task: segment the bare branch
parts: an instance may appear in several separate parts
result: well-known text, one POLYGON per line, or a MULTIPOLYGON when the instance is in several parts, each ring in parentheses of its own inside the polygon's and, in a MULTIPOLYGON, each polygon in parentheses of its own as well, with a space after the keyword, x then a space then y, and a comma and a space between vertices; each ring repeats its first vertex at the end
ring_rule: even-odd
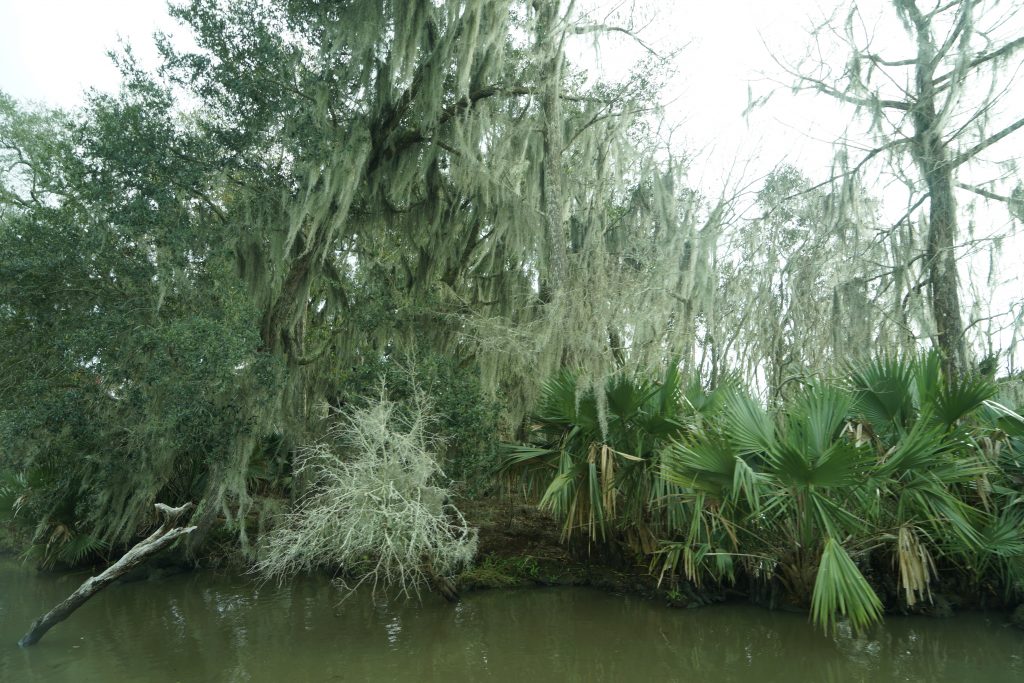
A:
POLYGON ((871 109, 877 106, 885 108, 907 111, 911 110, 911 103, 904 101, 873 98, 867 99, 853 96, 820 80, 801 74, 795 74, 800 80, 810 84, 807 89, 812 89, 844 102, 871 109))
POLYGON ((907 211, 895 222, 890 230, 894 229, 902 225, 905 221, 909 220, 913 213, 915 211, 926 201, 930 198, 930 194, 925 193, 909 207, 907 211))
MULTIPOLYGON (((1024 47, 1024 35, 1006 44, 1002 47, 994 51, 980 55, 967 64, 964 70, 965 72, 991 60, 1010 55, 1019 48, 1024 47)), ((953 75, 959 71, 957 68, 933 79, 933 84, 937 86, 950 79, 953 75)))
POLYGON ((897 67, 912 66, 916 64, 917 59, 906 59, 893 61, 884 59, 880 56, 876 54, 869 53, 862 56, 876 64, 892 67, 897 67))
MULTIPOLYGON (((938 65, 945 57, 956 41, 967 28, 969 19, 974 7, 968 7, 962 9, 957 18, 956 23, 943 43, 936 52, 933 61, 933 65, 938 65)), ((939 12, 937 11, 927 15, 930 22, 939 12)), ((964 40, 969 38, 970 33, 968 33, 964 40)))
POLYGON ((630 37, 650 54, 659 59, 665 58, 637 36, 635 32, 630 29, 622 27, 603 24, 589 24, 591 25, 575 26, 570 33, 581 34, 600 32, 617 32, 622 33, 630 37))
POLYGON ((998 132, 986 138, 966 151, 960 154, 952 160, 951 164, 954 168, 968 161, 985 149, 1001 140, 1024 126, 1024 118, 1021 118, 998 132))
POLYGON ((863 158, 852 168, 843 172, 834 175, 824 181, 805 189, 792 194, 783 199, 789 200, 812 192, 826 186, 839 179, 854 176, 860 172, 873 158, 886 151, 890 150, 903 144, 908 144, 912 140, 905 138, 899 138, 888 142, 867 152, 863 158))
POLYGON ((955 6, 961 4, 962 0, 952 0, 944 5, 938 6, 933 10, 926 15, 929 20, 930 20, 955 6))
POLYGON ((955 186, 979 195, 988 199, 1009 203, 1012 198, 972 185, 957 181, 955 186))

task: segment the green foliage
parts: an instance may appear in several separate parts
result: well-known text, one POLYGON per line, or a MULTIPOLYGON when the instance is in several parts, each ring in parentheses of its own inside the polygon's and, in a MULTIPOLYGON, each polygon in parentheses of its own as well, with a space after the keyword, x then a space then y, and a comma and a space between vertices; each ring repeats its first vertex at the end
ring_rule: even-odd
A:
POLYGON ((897 357, 881 358, 851 369, 849 381, 855 392, 862 414, 882 436, 890 437, 910 429, 919 417, 946 430, 953 428, 961 419, 977 410, 999 390, 993 380, 982 375, 969 374, 949 379, 941 369, 941 356, 933 351, 928 353, 903 359, 897 357))
POLYGON ((650 553, 655 547, 655 539, 673 531, 679 523, 676 507, 664 503, 682 489, 660 477, 661 451, 670 441, 692 431, 698 420, 710 417, 697 411, 696 405, 709 412, 717 406, 714 399, 696 400, 700 388, 696 385, 686 388, 685 395, 695 400, 684 400, 684 384, 677 367, 671 364, 659 382, 620 373, 596 387, 583 384, 575 373, 565 372, 547 382, 537 412, 528 420, 531 429, 528 445, 506 445, 500 472, 521 482, 526 490, 541 495, 540 504, 563 520, 563 537, 568 538, 583 530, 592 541, 613 539, 624 541, 637 550, 650 553))
MULTIPOLYGON (((810 600, 812 617, 821 627, 832 628, 836 614, 845 614, 858 630, 880 617, 880 603, 861 572, 873 555, 891 558, 899 572, 908 605, 926 596, 935 574, 934 557, 957 569, 968 583, 983 580, 976 568, 984 536, 1001 539, 1001 549, 989 556, 990 562, 1007 554, 1017 557, 1018 538, 1000 535, 1005 525, 992 526, 995 498, 983 493, 1002 472, 980 454, 976 441, 994 435, 980 410, 996 390, 991 382, 975 376, 948 381, 935 354, 907 360, 880 360, 853 369, 848 386, 808 388, 795 397, 774 418, 749 398, 735 398, 713 430, 693 434, 664 453, 666 480, 692 490, 690 515, 707 521, 692 524, 684 542, 671 542, 664 552, 663 564, 674 570, 682 557, 687 575, 694 580, 702 570, 718 578, 715 568, 700 562, 718 553, 732 553, 752 578, 763 574, 766 566, 795 603, 810 600)), ((1013 505, 1014 494, 999 503, 1013 505)))
MULTIPOLYGON (((129 543, 150 518, 152 503, 196 501, 199 528, 246 532, 297 495, 295 515, 332 514, 329 486, 310 499, 302 476, 358 475, 366 486, 380 484, 380 472, 337 458, 337 442, 299 456, 298 444, 321 443, 330 406, 358 412, 383 378, 394 419, 415 422, 416 395, 427 392, 437 409, 438 465, 473 492, 487 488, 494 468, 515 477, 564 523, 564 534, 624 544, 696 579, 771 581, 828 627, 839 612, 861 626, 876 617, 859 573, 879 558, 897 563, 907 603, 926 597, 937 567, 978 584, 991 575, 1016 587, 1022 575, 1017 522, 1024 420, 996 403, 990 378, 943 376, 939 356, 884 359, 857 368, 840 388, 819 381, 828 366, 878 350, 911 347, 923 326, 920 245, 901 228, 869 240, 878 206, 855 184, 826 191, 788 167, 771 174, 756 199, 763 216, 730 227, 731 200, 710 201, 682 183, 687 167, 659 148, 655 122, 658 62, 615 84, 573 70, 565 43, 596 26, 574 24, 573 3, 496 0, 378 1, 190 0, 170 9, 196 39, 185 51, 160 38, 161 67, 147 74, 127 52, 116 59, 124 80, 116 95, 94 94, 73 113, 25 108, 0 94, 0 454, 7 498, 44 562, 75 562, 129 543), (723 369, 732 362, 768 389, 768 409, 736 388, 723 369), (497 456, 496 443, 528 412, 527 440, 497 456), (715 391, 682 380, 679 370, 706 378, 715 391)), ((315 538, 333 553, 331 534, 360 514, 386 527, 389 517, 350 506, 315 538)), ((409 489, 437 488, 443 477, 420 460, 420 481, 409 489)), ((287 568, 354 559, 311 552, 287 568)))
POLYGON ((112 546, 126 543, 147 521, 152 502, 197 501, 195 543, 220 524, 236 529, 243 544, 259 497, 281 500, 289 493, 293 447, 322 437, 323 408, 340 397, 338 383, 353 370, 417 351, 427 360, 424 379, 444 415, 449 472, 476 487, 492 464, 497 409, 476 388, 501 396, 503 412, 523 414, 545 372, 570 362, 595 377, 619 363, 639 367, 660 363, 662 354, 693 346, 688 298, 703 290, 719 219, 700 227, 701 197, 676 185, 686 168, 658 161, 656 137, 642 117, 655 106, 658 70, 652 62, 636 79, 598 83, 568 66, 564 42, 576 34, 571 4, 512 1, 354 2, 190 0, 169 9, 195 39, 185 50, 159 37, 160 68, 148 74, 127 51, 116 58, 123 84, 117 95, 95 94, 76 112, 27 111, 0 97, 0 432, 16 455, 5 459, 28 483, 20 516, 42 544, 57 527, 93 536, 112 546))
POLYGON ((1011 465, 1021 454, 1011 435, 1024 428, 1024 419, 990 400, 996 386, 980 376, 948 380, 936 355, 912 358, 880 360, 853 368, 846 382, 807 387, 772 413, 734 387, 712 392, 706 401, 681 401, 679 376, 671 371, 661 383, 616 376, 605 385, 605 428, 594 392, 580 388, 571 373, 558 376, 547 387, 528 445, 508 447, 503 469, 543 496, 539 502, 565 521, 565 535, 584 528, 595 542, 653 534, 661 547, 637 544, 664 573, 682 572, 690 581, 769 583, 789 602, 808 608, 814 623, 830 631, 842 617, 859 631, 882 618, 878 567, 893 567, 906 606, 928 599, 941 570, 943 580, 985 591, 990 584, 1019 592, 1024 532, 1017 522, 1021 493, 1011 465), (718 404, 710 414, 691 413, 693 405, 718 404))
POLYGON ((860 632, 866 627, 881 620, 883 605, 856 565, 839 542, 829 536, 824 545, 817 573, 812 600, 811 619, 827 630, 835 630, 838 614, 847 617, 856 632, 860 632))
POLYGON ((230 452, 238 435, 248 430, 241 397, 263 393, 259 386, 268 378, 267 364, 255 355, 254 315, 216 230, 206 227, 209 213, 191 206, 186 187, 194 183, 187 169, 172 169, 168 146, 174 144, 169 101, 158 91, 130 83, 120 97, 96 96, 89 111, 73 119, 56 115, 51 119, 6 108, 6 130, 29 136, 9 140, 32 168, 31 179, 6 178, 12 187, 32 183, 30 197, 0 217, 0 355, 4 379, 0 386, 0 425, 4 466, 18 473, 16 522, 28 529, 43 563, 77 562, 105 547, 127 543, 150 519, 153 500, 174 504, 201 498, 207 475, 230 452), (46 121, 61 123, 43 149, 34 137, 46 121))
POLYGON ((816 183, 793 166, 781 164, 766 176, 756 198, 757 217, 738 221, 723 233, 715 271, 717 291, 702 321, 709 329, 701 370, 714 378, 728 365, 740 371, 749 384, 767 389, 769 405, 777 407, 803 384, 845 362, 868 357, 873 349, 899 350, 909 343, 905 332, 907 308, 918 303, 906 287, 901 270, 872 276, 886 264, 905 257, 902 233, 883 240, 875 237, 879 229, 877 203, 859 184, 846 187, 816 183))

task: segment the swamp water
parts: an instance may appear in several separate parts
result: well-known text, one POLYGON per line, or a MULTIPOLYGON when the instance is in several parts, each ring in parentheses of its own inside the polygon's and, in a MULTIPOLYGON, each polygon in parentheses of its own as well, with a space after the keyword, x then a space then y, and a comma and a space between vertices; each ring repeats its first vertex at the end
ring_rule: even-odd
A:
POLYGON ((672 609, 640 599, 575 588, 474 592, 454 607, 429 594, 422 603, 376 604, 365 594, 357 594, 338 606, 341 595, 326 579, 302 579, 282 588, 202 572, 109 587, 48 633, 37 645, 23 650, 15 644, 31 622, 74 590, 85 577, 39 575, 9 558, 0 558, 0 682, 13 683, 40 681, 66 682, 419 681, 671 681, 769 683, 775 682, 1024 681, 1024 632, 1007 627, 1004 613, 964 613, 950 619, 892 618, 863 638, 821 636, 801 615, 768 611, 747 605, 726 605, 693 610, 672 609))

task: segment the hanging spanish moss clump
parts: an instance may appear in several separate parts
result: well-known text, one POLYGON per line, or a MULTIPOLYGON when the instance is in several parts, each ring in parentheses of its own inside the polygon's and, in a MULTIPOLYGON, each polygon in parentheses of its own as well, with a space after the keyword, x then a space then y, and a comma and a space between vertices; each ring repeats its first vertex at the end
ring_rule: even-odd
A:
POLYGON ((756 218, 735 220, 725 231, 715 258, 718 287, 713 304, 702 319, 704 333, 701 372, 714 382, 725 368, 736 370, 748 385, 765 393, 770 403, 776 404, 815 378, 837 374, 848 364, 879 354, 896 354, 916 348, 925 333, 926 311, 921 308, 921 271, 914 254, 919 253, 911 231, 899 228, 888 230, 881 224, 878 201, 866 192, 853 175, 844 172, 845 157, 838 155, 835 177, 842 180, 831 186, 815 186, 796 169, 782 166, 767 177, 757 197, 756 218))
MULTIPOLYGON (((574 367, 596 383, 615 370, 647 368, 694 355, 694 316, 711 287, 706 264, 713 251, 718 221, 682 183, 683 167, 657 162, 646 118, 657 96, 650 77, 587 86, 564 57, 566 38, 577 33, 571 3, 494 0, 306 2, 252 4, 198 0, 174 13, 194 27, 200 51, 184 55, 163 44, 168 79, 202 99, 201 124, 226 146, 220 172, 226 181, 218 199, 235 242, 238 268, 260 313, 261 353, 274 358, 276 395, 248 407, 252 436, 284 430, 300 441, 320 429, 315 422, 339 375, 367 360, 423 346, 480 365, 484 386, 506 397, 511 416, 527 410, 545 378, 561 367, 574 367)), ((240 434, 235 451, 210 482, 204 507, 208 516, 230 499, 240 520, 247 512, 244 475, 254 441, 240 434)))
POLYGON ((673 361, 692 365, 695 345, 694 319, 714 290, 709 265, 719 227, 715 213, 707 211, 696 194, 680 186, 683 170, 654 162, 651 151, 624 144, 608 145, 625 132, 614 128, 630 124, 622 119, 579 135, 580 148, 567 157, 564 186, 567 191, 566 262, 561 281, 553 282, 543 263, 527 262, 505 282, 516 288, 500 296, 494 283, 487 283, 486 296, 505 303, 469 315, 461 337, 481 363, 485 385, 502 395, 514 416, 531 407, 543 383, 564 367, 578 373, 581 392, 601 384, 615 372, 651 372, 673 361), (569 169, 594 168, 594 176, 582 183, 569 169))

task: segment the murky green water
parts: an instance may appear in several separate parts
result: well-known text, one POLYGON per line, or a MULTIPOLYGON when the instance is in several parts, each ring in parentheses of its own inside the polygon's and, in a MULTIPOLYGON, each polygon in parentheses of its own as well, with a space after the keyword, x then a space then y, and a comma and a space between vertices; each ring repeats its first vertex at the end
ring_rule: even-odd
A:
POLYGON ((18 649, 16 642, 32 620, 76 588, 82 577, 41 577, 9 560, 0 559, 0 681, 108 682, 115 681, 529 681, 741 681, 748 683, 934 681, 1024 681, 1024 633, 1006 626, 1003 614, 963 614, 948 620, 894 618, 865 638, 826 638, 815 632, 801 615, 774 613, 748 606, 724 606, 695 610, 675 610, 637 599, 581 589, 472 593, 454 607, 428 595, 423 604, 377 605, 361 594, 337 606, 340 595, 327 581, 308 579, 282 589, 201 573, 110 587, 29 649, 18 649))

